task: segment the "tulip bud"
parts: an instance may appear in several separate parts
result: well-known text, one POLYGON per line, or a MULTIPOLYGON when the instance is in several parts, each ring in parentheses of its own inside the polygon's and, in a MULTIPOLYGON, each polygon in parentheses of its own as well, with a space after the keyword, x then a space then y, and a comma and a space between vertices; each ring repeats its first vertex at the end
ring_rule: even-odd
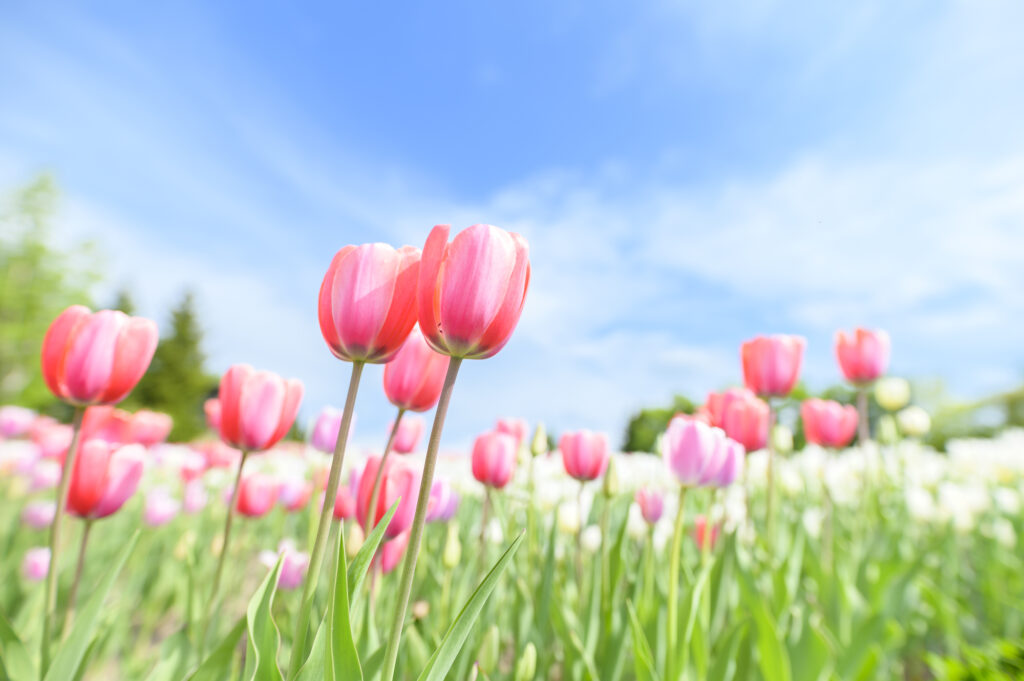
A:
POLYGON ((345 541, 346 555, 351 560, 357 555, 363 544, 365 539, 362 527, 357 523, 350 523, 348 532, 345 541))
POLYGON ((477 654, 477 660, 480 669, 484 674, 489 675, 495 671, 499 660, 500 650, 500 633, 497 625, 491 625, 484 636, 477 654))
POLYGON ((771 436, 773 445, 775 451, 781 454, 787 454, 793 450, 793 434, 791 429, 785 425, 777 424, 772 430, 771 436))
POLYGON ((458 566, 461 560, 461 544, 458 531, 458 523, 452 522, 449 526, 443 552, 442 560, 444 567, 450 570, 458 566))
POLYGON ((887 377, 878 380, 875 386, 874 395, 879 405, 888 411, 895 412, 906 406, 910 399, 910 385, 908 381, 902 378, 894 377, 887 377))
POLYGON ((530 446, 530 450, 533 456, 539 456, 548 452, 548 442, 546 429, 543 422, 539 422, 536 427, 530 446))
POLYGON ((418 620, 424 619, 429 615, 430 609, 429 601, 419 600, 413 603, 411 611, 413 619, 418 620))
POLYGON ((890 414, 885 414, 879 418, 876 427, 876 437, 879 442, 883 444, 895 444, 899 439, 899 430, 897 426, 895 418, 890 414))
POLYGON ((620 488, 619 481, 614 460, 610 456, 608 465, 603 479, 602 494, 609 499, 613 498, 619 494, 620 488))
POLYGON ((920 407, 916 406, 910 406, 900 411, 897 415, 897 420, 901 431, 905 434, 911 437, 920 437, 926 434, 930 430, 931 424, 930 417, 926 411, 920 407))
POLYGON ((514 681, 533 681, 536 672, 537 652, 534 644, 530 642, 526 646, 515 667, 514 681))

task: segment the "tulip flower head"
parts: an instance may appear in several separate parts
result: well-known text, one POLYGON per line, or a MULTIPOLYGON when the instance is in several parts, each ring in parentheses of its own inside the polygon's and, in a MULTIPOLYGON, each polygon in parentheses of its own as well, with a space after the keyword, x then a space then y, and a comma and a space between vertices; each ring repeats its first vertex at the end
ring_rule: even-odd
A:
POLYGON ((27 503, 23 510, 21 518, 23 523, 29 527, 35 529, 44 529, 50 526, 53 521, 56 510, 56 504, 52 501, 38 500, 27 503))
POLYGON ((381 560, 381 568, 383 573, 387 574, 393 571, 400 563, 403 556, 409 540, 409 532, 405 531, 396 537, 384 543, 380 550, 381 560))
POLYGON ((305 508, 312 496, 313 488, 313 484, 304 478, 292 477, 283 480, 280 485, 278 501, 288 512, 294 512, 305 508))
POLYGON ((241 480, 236 502, 238 512, 247 517, 261 517, 270 511, 276 503, 279 491, 279 485, 275 479, 266 474, 257 472, 244 475, 241 480))
POLYGON ((813 398, 804 401, 801 406, 801 416, 807 441, 823 447, 838 448, 846 447, 852 440, 856 433, 858 422, 858 414, 856 408, 851 405, 842 405, 834 401, 813 398))
POLYGON ((39 582, 46 578, 49 570, 50 560, 50 549, 46 547, 37 547, 28 549, 22 562, 21 569, 23 577, 27 580, 33 582, 39 582))
POLYGON ((20 437, 28 433, 33 423, 36 419, 36 415, 33 410, 21 407, 9 405, 0 407, 0 437, 5 438, 13 438, 20 437))
MULTIPOLYGON (((401 454, 408 454, 414 452, 424 431, 425 425, 423 419, 416 416, 408 415, 404 415, 400 421, 398 427, 392 446, 392 451, 401 454)), ((389 432, 394 425, 393 421, 389 426, 389 432)))
POLYGON ((418 412, 426 411, 434 407, 438 402, 450 359, 445 355, 435 352, 426 342, 418 326, 413 327, 406 340, 392 360, 385 365, 383 373, 383 382, 385 394, 391 403, 400 409, 418 412))
POLYGON ((710 523, 705 515, 698 515, 695 519, 695 524, 693 536, 698 548, 702 550, 713 550, 720 533, 720 527, 716 524, 710 523))
POLYGON ((727 436, 721 429, 712 427, 698 420, 674 416, 661 440, 662 457, 680 484, 685 487, 704 486, 726 486, 734 481, 743 461, 743 446, 727 436))
POLYGON ((221 405, 219 399, 215 398, 209 398, 204 403, 204 412, 207 424, 211 430, 219 432, 220 428, 221 412, 221 405))
POLYGON ((499 418, 496 423, 495 431, 501 433, 506 433, 513 436, 516 440, 517 444, 517 449, 520 448, 529 436, 530 432, 529 425, 525 419, 513 418, 507 418, 503 419, 499 418))
POLYGON ((158 527, 171 521, 177 516, 181 509, 181 503, 171 495, 165 487, 157 487, 150 490, 146 496, 144 511, 144 522, 151 527, 158 527))
POLYGON ((762 397, 780 397, 788 395, 792 390, 799 377, 806 341, 803 337, 791 335, 757 336, 743 343, 741 349, 742 368, 746 387, 762 397))
POLYGON ((635 500, 645 521, 651 525, 656 524, 662 516, 664 511, 664 496, 659 492, 650 488, 641 488, 636 491, 635 496, 635 500))
MULTIPOLYGON (((385 532, 386 537, 393 539, 404 532, 411 525, 416 506, 420 475, 416 469, 402 460, 390 457, 384 461, 384 470, 381 477, 381 485, 376 507, 373 511, 373 525, 376 526, 394 503, 400 499, 397 510, 385 532)), ((369 508, 374 481, 381 463, 380 457, 372 456, 367 461, 358 482, 358 492, 356 500, 356 514, 360 525, 365 527, 367 518, 371 512, 369 508)))
POLYGON ((724 430, 730 438, 743 444, 747 452, 755 451, 763 448, 767 442, 770 411, 768 404, 759 398, 748 388, 733 388, 721 393, 713 393, 708 396, 707 407, 711 417, 711 424, 724 430))
POLYGON ((258 371, 245 364, 231 366, 221 379, 219 394, 221 409, 220 434, 225 443, 238 449, 251 452, 269 449, 284 437, 292 426, 303 394, 303 384, 295 379, 286 380, 269 371, 258 371))
POLYGON ((897 420, 899 428, 905 435, 912 437, 921 437, 929 432, 931 425, 931 420, 929 414, 921 407, 914 405, 902 409, 897 415, 897 420))
POLYGON ((521 314, 530 279, 529 247, 524 237, 490 225, 478 224, 465 229, 448 242, 450 227, 446 225, 434 226, 424 247, 418 287, 418 321, 428 344, 438 352, 454 357, 482 360, 498 353, 509 340, 521 314))
POLYGON ((128 442, 135 442, 147 447, 151 447, 166 440, 173 426, 173 418, 167 414, 146 410, 140 410, 131 416, 128 426, 128 442))
POLYGON ((97 404, 114 404, 122 400, 136 385, 149 366, 158 341, 158 331, 155 323, 147 319, 128 316, 118 311, 104 310, 94 313, 84 306, 74 305, 65 310, 52 322, 43 339, 41 357, 43 378, 52 393, 65 402, 78 406, 97 404))
POLYGON ((277 585, 279 589, 291 590, 301 586, 305 577, 309 564, 310 559, 309 555, 298 550, 294 540, 284 539, 279 543, 277 552, 269 551, 262 551, 259 555, 260 562, 269 569, 273 569, 280 557, 281 566, 277 585))
MULTIPOLYGON (((314 424, 310 442, 314 448, 321 452, 331 454, 336 446, 343 416, 342 411, 330 406, 326 406, 320 412, 314 424)), ((349 432, 349 439, 354 431, 355 415, 353 414, 349 432)))
POLYGON ((566 472, 573 478, 582 482, 593 480, 603 475, 607 467, 610 455, 607 434, 586 430, 564 433, 558 442, 566 472))
POLYGON ((183 506, 186 513, 193 514, 198 512, 204 508, 208 502, 208 494, 204 483, 197 479, 187 482, 184 489, 183 502, 183 506))
POLYGON ((895 377, 886 377, 878 380, 875 384, 874 392, 875 398, 879 405, 886 410, 892 412, 897 412, 909 403, 911 395, 910 383, 906 379, 895 377))
POLYGON ((842 372, 847 380, 855 385, 864 385, 870 383, 883 375, 888 368, 891 342, 888 333, 882 330, 875 330, 856 328, 851 335, 842 330, 837 332, 835 342, 836 355, 842 372))
POLYGON ((480 435, 476 438, 472 451, 472 471, 474 478, 486 486, 497 489, 501 489, 507 485, 513 476, 515 469, 518 445, 514 437, 506 433, 491 432, 480 435))
POLYGON ((460 499, 449 482, 443 479, 436 479, 432 484, 426 515, 426 522, 446 522, 455 516, 460 499))
POLYGON ((145 451, 140 445, 132 444, 119 447, 101 440, 88 440, 81 447, 72 469, 68 493, 67 506, 69 512, 82 518, 97 519, 106 517, 119 510, 136 491, 144 469, 145 451))
POLYGON ((358 246, 347 246, 338 251, 327 270, 320 289, 318 314, 322 335, 332 353, 340 359, 353 362, 382 363, 390 361, 403 345, 416 320, 416 291, 420 265, 420 251, 408 245, 397 250, 388 244, 375 243, 358 246))

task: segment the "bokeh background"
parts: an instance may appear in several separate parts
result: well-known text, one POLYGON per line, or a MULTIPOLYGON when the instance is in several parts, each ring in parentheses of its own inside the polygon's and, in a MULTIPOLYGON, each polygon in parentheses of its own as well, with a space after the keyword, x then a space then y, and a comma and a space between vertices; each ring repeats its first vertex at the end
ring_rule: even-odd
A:
MULTIPOLYGON (((831 340, 838 327, 879 326, 893 334, 893 373, 915 379, 917 398, 934 408, 937 437, 1024 421, 1024 49, 1024 5, 1018 2, 797 3, 761 0, 743 3, 654 2, 386 3, 104 3, 88 10, 79 3, 4 2, 0 14, 0 402, 49 403, 37 375, 38 340, 53 314, 71 301, 128 308, 157 320, 167 341, 136 400, 201 423, 200 399, 229 364, 242 361, 302 379, 308 388, 302 418, 342 399, 348 369, 329 355, 314 317, 317 288, 333 253, 344 244, 377 241, 420 245, 433 224, 488 222, 523 233, 531 242, 534 279, 520 327, 501 355, 463 371, 445 438, 449 445, 465 443, 501 413, 546 421, 551 431, 583 427, 606 430, 622 443, 630 417, 645 407, 671 409, 678 394, 701 402, 706 392, 740 381, 738 344, 757 332, 794 332, 808 336, 806 391, 822 391, 838 381, 831 340)), ((392 410, 377 390, 379 367, 363 385, 355 441, 379 448, 392 410)))

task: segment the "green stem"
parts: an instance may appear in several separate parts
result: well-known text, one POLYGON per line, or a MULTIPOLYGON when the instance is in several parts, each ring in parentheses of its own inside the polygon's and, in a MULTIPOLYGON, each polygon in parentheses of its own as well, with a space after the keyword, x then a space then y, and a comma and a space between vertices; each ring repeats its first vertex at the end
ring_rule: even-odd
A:
POLYGON ((243 450, 237 469, 233 488, 227 511, 221 543, 221 547, 210 595, 207 603, 202 632, 198 647, 200 664, 205 656, 206 644, 213 618, 213 611, 217 598, 229 547, 230 535, 242 477, 243 468, 249 452, 243 450))
POLYGON ((346 401, 331 464, 322 508, 305 581, 299 613, 296 621, 289 667, 288 678, 293 680, 306 656, 305 646, 317 581, 320 574, 343 464, 345 451, 354 410, 358 387, 364 363, 358 360, 352 363, 352 369, 346 401))
POLYGON ((417 503, 404 562, 395 614, 392 624, 385 654, 385 663, 382 681, 392 681, 396 667, 399 645, 407 607, 411 592, 414 574, 422 537, 422 533, 443 427, 453 388, 462 358, 452 357, 447 372, 438 403, 428 445, 417 503))
POLYGON ((576 572, 576 582, 580 595, 580 601, 583 602, 583 559, 582 533, 584 526, 584 507, 583 500, 584 482, 580 480, 577 496, 577 502, 578 522, 576 536, 575 568, 576 572))
POLYGON ((772 554, 774 545, 775 535, 774 481, 774 445, 772 434, 777 415, 771 399, 767 398, 767 403, 769 407, 767 450, 768 461, 767 466, 766 534, 767 544, 769 551, 769 561, 773 558, 772 554))
POLYGON ((77 593, 84 568, 85 558, 88 540, 93 523, 92 519, 87 518, 84 522, 83 531, 81 537, 78 555, 74 577, 68 599, 63 627, 63 631, 67 631, 71 621, 76 601, 77 593))
POLYGON ((491 488, 485 485, 485 493, 481 510, 481 522, 479 536, 479 546, 477 566, 477 572, 481 575, 485 575, 487 546, 486 539, 487 525, 489 520, 490 510, 492 500, 491 495, 491 488))
POLYGON ((376 521, 376 512, 381 486, 385 463, 392 449, 399 427, 402 418, 405 412, 405 408, 399 408, 398 412, 388 438, 380 461, 376 472, 370 500, 363 529, 364 531, 364 537, 369 535, 376 521))
POLYGON ((665 677, 666 681, 674 681, 678 678, 678 674, 674 673, 673 664, 677 650, 678 628, 678 593, 679 571, 681 560, 681 550, 685 513, 685 500, 687 488, 681 486, 679 494, 677 515, 676 516, 669 559, 669 582, 666 651, 665 666, 666 673, 665 677))
POLYGON ((62 469, 57 492, 56 508, 50 534, 50 565, 46 579, 44 616, 40 655, 40 678, 45 677, 50 661, 51 628, 56 614, 57 576, 59 565, 60 537, 66 506, 70 477, 76 458, 85 408, 76 405, 72 422, 73 436, 62 469))

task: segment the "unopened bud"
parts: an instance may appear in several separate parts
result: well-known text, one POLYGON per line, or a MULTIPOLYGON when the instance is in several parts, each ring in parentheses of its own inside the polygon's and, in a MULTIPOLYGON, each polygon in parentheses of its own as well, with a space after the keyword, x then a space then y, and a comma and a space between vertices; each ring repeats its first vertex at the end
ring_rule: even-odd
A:
POLYGON ((477 654, 477 661, 481 671, 488 675, 494 672, 498 664, 500 652, 500 633, 497 625, 491 625, 484 636, 477 654))
POLYGON ((364 534, 361 526, 357 523, 351 523, 345 540, 346 555, 351 560, 357 555, 365 540, 364 534))
POLYGON ((413 603, 411 611, 413 619, 418 620, 426 618, 429 614, 430 610, 430 606, 428 602, 424 600, 418 600, 413 603))
POLYGON ((530 450, 533 456, 539 456, 548 452, 548 442, 546 429, 543 423, 539 422, 534 432, 530 447, 530 450))
POLYGON ((874 389, 875 398, 879 405, 888 411, 893 412, 900 410, 908 404, 910 399, 910 384, 905 379, 896 377, 886 377, 878 380, 874 389))
POLYGON ((617 496, 620 490, 619 479, 616 470, 615 461, 614 457, 609 457, 607 468, 603 479, 602 494, 609 499, 617 496))
POLYGON ((772 430, 771 435, 773 447, 775 451, 781 454, 787 454, 793 450, 793 434, 791 429, 784 425, 778 424, 772 430))
POLYGON ((879 442, 883 444, 895 444, 899 439, 899 430, 894 417, 890 414, 885 414, 879 418, 876 427, 876 437, 879 442))
POLYGON ((458 524, 455 522, 451 522, 448 527, 447 535, 443 551, 442 561, 444 566, 448 569, 453 569, 458 566, 461 560, 461 544, 458 531, 458 524))
POLYGON ((534 644, 531 641, 526 646, 515 667, 514 681, 533 681, 536 672, 537 654, 534 644))

